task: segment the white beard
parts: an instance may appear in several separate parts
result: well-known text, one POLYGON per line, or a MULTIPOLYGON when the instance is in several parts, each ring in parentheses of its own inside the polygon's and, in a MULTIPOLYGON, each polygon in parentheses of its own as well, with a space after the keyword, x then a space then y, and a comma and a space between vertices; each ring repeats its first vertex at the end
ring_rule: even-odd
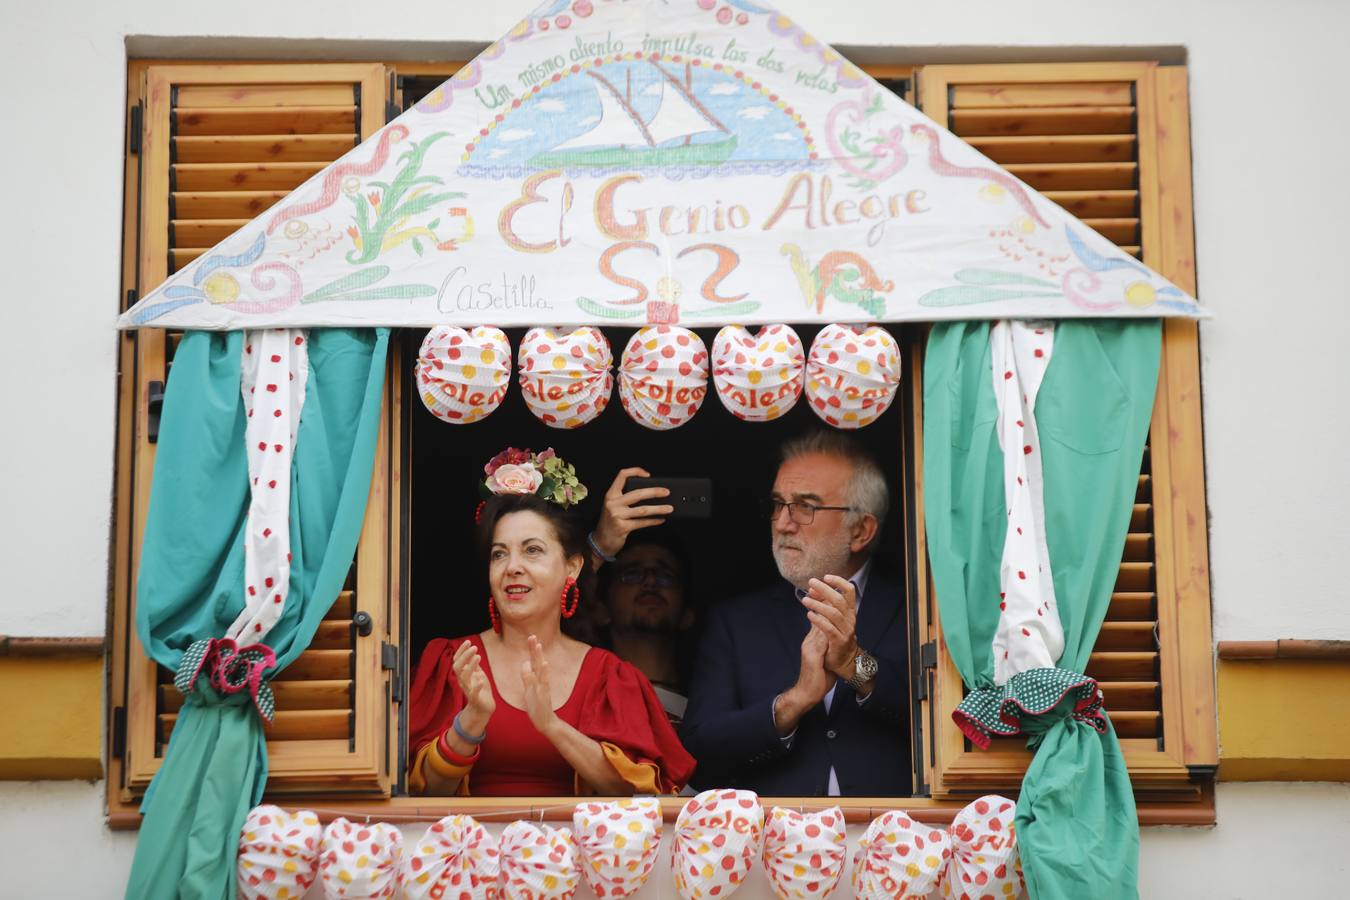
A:
POLYGON ((845 532, 840 534, 838 544, 818 542, 813 546, 808 545, 795 536, 772 534, 772 548, 774 559, 781 576, 800 590, 806 590, 810 578, 822 579, 825 574, 833 574, 845 578, 851 553, 849 534, 845 532), (788 547, 799 548, 796 552, 788 547))

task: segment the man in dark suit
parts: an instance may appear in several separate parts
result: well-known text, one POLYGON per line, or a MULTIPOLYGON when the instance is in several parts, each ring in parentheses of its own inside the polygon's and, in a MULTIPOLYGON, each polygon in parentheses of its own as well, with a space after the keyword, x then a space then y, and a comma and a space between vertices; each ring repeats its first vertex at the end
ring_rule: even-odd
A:
POLYGON ((694 782, 701 787, 743 787, 765 795, 840 795, 905 796, 911 791, 904 605, 902 588, 873 571, 870 556, 888 505, 887 485, 877 463, 859 445, 840 432, 813 432, 785 446, 769 504, 773 555, 784 582, 712 608, 698 652, 681 738, 698 761, 694 782))

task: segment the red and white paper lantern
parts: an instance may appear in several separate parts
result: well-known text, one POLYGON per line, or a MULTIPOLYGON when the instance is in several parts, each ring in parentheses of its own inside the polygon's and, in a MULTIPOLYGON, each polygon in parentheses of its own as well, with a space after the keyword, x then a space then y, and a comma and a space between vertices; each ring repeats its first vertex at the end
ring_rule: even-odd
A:
POLYGON ((438 326, 430 330, 423 342, 416 365, 418 392, 429 411, 439 419, 454 424, 469 424, 483 419, 498 407, 506 395, 510 383, 511 350, 505 334, 497 328, 482 325, 469 330, 453 326, 438 326))
POLYGON ((952 858, 942 885, 942 897, 947 898, 988 895, 998 898, 1015 898, 1023 895, 1024 887, 1014 827, 1015 803, 1010 799, 995 795, 987 795, 974 801, 957 814, 950 828, 952 858))
POLYGON ((599 329, 586 325, 564 334, 548 328, 530 328, 520 346, 518 358, 518 377, 527 407, 540 420, 551 427, 562 429, 576 428, 596 418, 607 406, 613 391, 612 354, 609 343, 599 329))
POLYGON ((812 410, 828 424, 843 429, 857 429, 869 424, 888 408, 894 398, 901 376, 899 347, 895 340, 885 329, 878 326, 845 325, 831 324, 821 329, 812 345, 806 366, 806 393, 812 410))
POLYGON ((262 805, 251 810, 241 831, 237 867, 238 897, 248 900, 297 900, 305 894, 316 879, 318 867, 322 829, 317 815, 311 811, 302 810, 293 814, 272 805, 262 805))
POLYGON ((698 411, 707 393, 708 355, 702 340, 693 332, 680 326, 661 325, 645 327, 634 334, 624 351, 619 372, 619 396, 625 410, 634 421, 654 430, 669 430, 685 423, 698 411))
POLYGON ((443 897, 459 900, 495 900, 499 895, 500 854, 497 841, 485 827, 468 815, 452 815, 443 818, 431 826, 420 841, 405 853, 402 896, 408 900, 438 900, 443 897))
POLYGON ((924 900, 943 881, 951 854, 949 838, 945 831, 915 821, 902 811, 893 810, 884 813, 872 821, 862 837, 855 856, 852 882, 855 896, 861 900, 924 900))
POLYGON ((763 835, 764 813, 756 794, 745 790, 724 789, 705 791, 688 801, 677 818, 672 849, 672 869, 677 890, 685 900, 702 900, 713 897, 725 898, 743 884, 759 853, 763 835))
POLYGON ((765 868, 774 891, 783 900, 811 900, 828 896, 837 886, 843 873, 847 856, 844 817, 840 807, 809 813, 774 806, 767 819, 763 857, 765 868))
POLYGON ((395 897, 402 881, 401 852, 401 831, 387 823, 355 824, 340 816, 330 824, 324 833, 320 859, 320 872, 324 895, 329 900, 369 900, 395 897))
POLYGON ((569 829, 515 821, 503 830, 499 845, 501 853, 501 881, 503 896, 509 900, 564 900, 574 895, 580 880, 577 864, 575 842, 569 829))
POLYGON ((717 393, 726 409, 739 419, 750 421, 769 421, 780 417, 794 406, 802 393, 805 358, 802 344, 794 330, 786 325, 763 326, 756 335, 739 325, 729 325, 719 331, 713 343, 713 378, 717 393))
POLYGON ((578 803, 573 814, 573 826, 580 853, 581 868, 588 884, 597 897, 624 897, 636 892, 646 883, 656 863, 661 836, 662 821, 659 801, 652 797, 604 802, 578 803))

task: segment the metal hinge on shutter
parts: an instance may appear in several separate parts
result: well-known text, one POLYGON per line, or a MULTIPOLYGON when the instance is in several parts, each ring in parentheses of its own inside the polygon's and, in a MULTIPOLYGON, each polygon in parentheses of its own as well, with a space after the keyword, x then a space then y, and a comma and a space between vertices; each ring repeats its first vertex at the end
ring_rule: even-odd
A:
POLYGON ((111 752, 113 758, 125 758, 126 750, 127 726, 126 707, 119 706, 114 708, 112 719, 111 752))
POLYGON ((381 654, 382 668, 391 673, 389 677, 391 699, 395 702, 402 702, 403 695, 400 660, 400 651, 398 646, 385 642, 381 646, 381 654))
POLYGON ((133 154, 141 153, 144 110, 144 104, 142 100, 131 107, 128 128, 128 153, 133 154))
POLYGON ((937 664, 937 648, 936 641, 930 641, 920 646, 920 677, 915 688, 917 699, 924 700, 928 698, 930 678, 929 671, 935 669, 937 664))

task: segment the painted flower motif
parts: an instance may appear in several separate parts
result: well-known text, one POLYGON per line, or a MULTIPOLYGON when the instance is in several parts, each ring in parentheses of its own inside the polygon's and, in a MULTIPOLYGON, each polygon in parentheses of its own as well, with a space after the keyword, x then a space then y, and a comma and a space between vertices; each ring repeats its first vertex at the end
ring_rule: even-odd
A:
POLYGON ((543 475, 531 464, 527 462, 522 464, 505 463, 497 467, 487 480, 488 489, 496 494, 534 494, 543 483, 543 475))

